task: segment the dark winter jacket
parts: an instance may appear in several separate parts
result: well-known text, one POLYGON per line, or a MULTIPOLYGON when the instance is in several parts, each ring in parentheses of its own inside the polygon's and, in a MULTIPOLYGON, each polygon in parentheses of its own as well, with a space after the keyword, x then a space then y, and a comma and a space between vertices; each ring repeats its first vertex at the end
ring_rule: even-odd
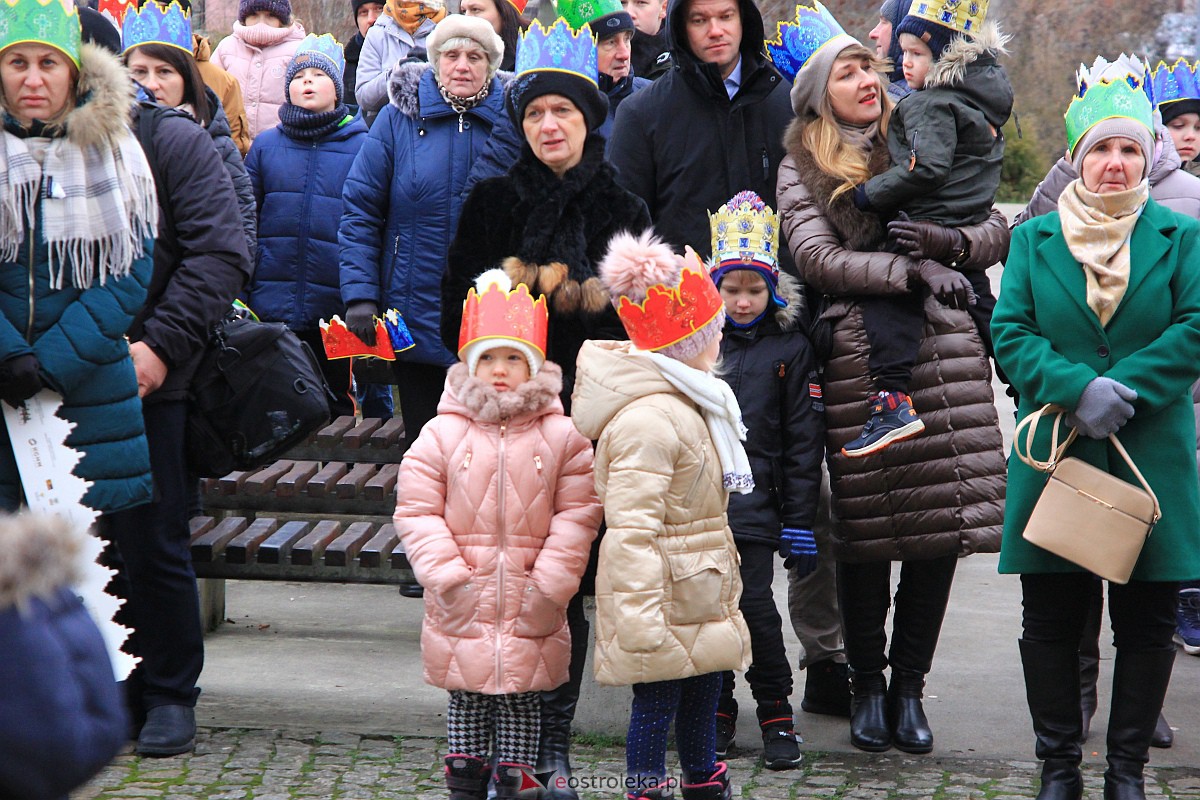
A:
MULTIPOLYGON (((908 293, 910 258, 885 251, 886 230, 877 216, 856 209, 848 191, 830 200, 841 180, 824 173, 803 145, 802 132, 808 120, 796 120, 787 133, 788 156, 780 170, 778 199, 781 221, 805 283, 831 296, 832 303, 822 317, 833 326, 833 352, 823 371, 827 456, 836 520, 833 537, 836 558, 857 562, 927 558, 998 550, 1004 513, 1005 464, 987 354, 976 326, 966 311, 948 308, 927 296, 924 336, 910 386, 914 404, 927 428, 921 436, 895 444, 876 457, 849 459, 839 449, 859 434, 869 415, 868 397, 873 389, 867 364, 868 345, 857 297, 908 293)), ((971 260, 963 269, 990 267, 1008 249, 1007 223, 998 212, 983 225, 960 229, 968 240, 971 260)), ((878 136, 868 164, 876 175, 890 164, 886 145, 878 136)))
POLYGON ((78 538, 87 535, 70 530, 62 523, 26 516, 0 521, 0 663, 0 686, 4 687, 0 709, 0 798, 7 800, 66 800, 68 792, 89 780, 112 760, 127 741, 127 718, 123 699, 100 631, 70 586, 77 582, 78 538))
POLYGON ((634 31, 631 48, 631 64, 634 74, 652 81, 669 72, 672 66, 671 51, 667 30, 665 26, 656 34, 647 34, 639 30, 634 31))
MULTIPOLYGON (((208 133, 182 114, 159 112, 148 160, 157 164, 162 180, 157 187, 160 213, 159 237, 154 252, 154 268, 145 305, 129 329, 130 341, 144 341, 165 363, 169 371, 162 386, 142 401, 151 403, 185 399, 192 378, 213 326, 224 316, 250 276, 252 268, 233 184, 208 133)), ((132 124, 135 132, 146 109, 135 107, 132 124)))
POLYGON ((346 45, 344 51, 345 65, 343 74, 344 94, 343 100, 353 113, 357 114, 359 109, 355 91, 357 79, 357 71, 360 55, 364 41, 364 36, 360 33, 356 33, 346 45))
POLYGON ((226 114, 218 98, 212 89, 206 87, 206 94, 213 112, 212 119, 207 129, 230 177, 236 193, 247 247, 252 263, 255 257, 257 238, 257 206, 252 184, 241 153, 232 137, 231 128, 226 114))
MULTIPOLYGON (((493 77, 489 94, 482 103, 459 116, 441 96, 430 64, 409 62, 393 69, 388 92, 391 100, 376 120, 346 180, 343 215, 339 229, 341 297, 345 304, 366 300, 377 303, 381 312, 395 307, 406 321, 416 346, 397 356, 403 360, 445 366, 454 363, 456 348, 444 349, 438 331, 442 311, 440 287, 447 253, 463 207, 462 189, 472 165, 504 113, 502 83, 493 77)), ((471 277, 488 267, 480 262, 471 277)), ((465 292, 455 301, 460 308, 465 292)))
POLYGON ((643 202, 617 185, 611 166, 603 159, 604 140, 594 133, 588 137, 581 162, 560 179, 535 157, 527 144, 507 175, 480 182, 467 198, 458 230, 451 247, 441 290, 442 305, 441 336, 446 346, 456 352, 464 299, 476 276, 486 269, 503 266, 516 283, 526 283, 534 293, 548 295, 550 309, 548 358, 563 367, 563 400, 568 412, 578 350, 587 339, 623 339, 627 337, 606 290, 601 285, 595 271, 613 235, 620 231, 642 232, 651 222, 643 202))
POLYGON ((369 135, 365 123, 356 117, 336 131, 316 140, 297 140, 286 135, 280 125, 256 137, 246 162, 260 214, 260 245, 247 303, 264 320, 283 322, 293 330, 316 330, 320 319, 326 320, 343 311, 340 282, 338 229, 343 209, 343 189, 354 160, 369 135))
POLYGON ((975 38, 957 37, 931 69, 924 89, 910 93, 896 105, 888 127, 888 141, 893 167, 865 183, 865 192, 872 209, 889 218, 902 209, 910 218, 954 226, 981 223, 988 219, 1000 182, 1005 140, 1001 129, 1012 113, 1013 91, 1005 71, 995 60, 1006 40, 994 23, 986 23, 975 38))
MULTIPOLYGON (((788 85, 765 57, 762 16, 752 0, 739 0, 743 33, 741 45, 742 86, 731 102, 716 65, 700 62, 686 45, 686 0, 671 0, 667 20, 674 46, 674 69, 623 103, 612 131, 609 151, 621 185, 645 200, 657 233, 680 252, 688 245, 707 258, 711 239, 708 215, 739 191, 752 190, 766 198, 776 196, 776 171, 785 154, 781 137, 793 116, 788 85)), ((786 271, 794 270, 786 246, 780 248, 786 271)))
MULTIPOLYGON (((153 242, 145 242, 145 255, 133 261, 129 275, 93 281, 87 289, 75 288, 67 266, 60 289, 51 288, 49 249, 42 236, 42 205, 35 204, 32 225, 26 220, 24 240, 14 261, 0 263, 0 362, 29 353, 37 357, 43 382, 64 397, 60 415, 76 425, 65 441, 83 455, 73 474, 93 483, 83 497, 85 505, 105 513, 148 503, 152 493, 149 458, 135 372, 124 333, 144 302, 151 274, 153 242)), ((133 92, 126 73, 113 56, 93 45, 82 47, 80 84, 91 87, 85 99, 67 115, 65 124, 67 143, 78 148, 110 147, 117 138, 131 136, 125 124, 133 92)), ((22 501, 21 481, 11 451, 4 445, 0 465, 0 508, 14 512, 22 501)), ((199 126, 180 118, 202 136, 199 126)))
POLYGON ((777 309, 751 328, 739 328, 727 319, 721 344, 722 363, 721 376, 734 390, 748 431, 745 447, 754 474, 755 490, 750 494, 729 494, 728 521, 736 540, 777 545, 781 529, 812 530, 817 507, 824 450, 824 412, 816 358, 806 334, 798 329, 801 289, 794 278, 782 273, 778 290, 789 305, 777 309))

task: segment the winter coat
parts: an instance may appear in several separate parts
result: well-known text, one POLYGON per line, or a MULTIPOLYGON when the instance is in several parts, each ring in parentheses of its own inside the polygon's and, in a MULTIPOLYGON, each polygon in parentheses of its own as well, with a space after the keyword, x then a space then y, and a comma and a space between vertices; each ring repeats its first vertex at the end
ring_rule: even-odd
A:
MULTIPOLYGON (((609 151, 621 185, 646 201, 656 232, 680 252, 689 244, 705 258, 710 254, 711 235, 708 215, 740 191, 753 190, 762 197, 775 197, 777 171, 784 154, 782 133, 793 117, 788 86, 764 54, 763 19, 753 0, 739 0, 742 26, 741 56, 742 84, 732 102, 715 65, 699 62, 686 45, 687 0, 671 0, 667 21, 674 43, 674 69, 622 104, 612 131, 609 151)), ((785 271, 795 271, 784 246, 785 271)))
MULTIPOLYGON (((1200 578, 1200 491, 1195 470, 1194 416, 1190 391, 1200 360, 1200 272, 1194 268, 1200 257, 1200 222, 1170 211, 1150 199, 1135 226, 1130 243, 1129 285, 1114 315, 1104 327, 1087 304, 1084 272, 1067 247, 1058 213, 1047 214, 1016 228, 992 324, 997 359, 1021 395, 1017 418, 1024 418, 1049 402, 1074 410, 1086 385, 1100 375, 1135 389, 1134 415, 1116 434, 1158 497, 1163 515, 1144 545, 1131 578, 1141 581, 1180 581, 1200 578)), ((1025 541, 1021 534, 1045 483, 1045 476, 1014 457, 1009 459, 1009 490, 999 570, 1003 573, 1079 572, 1080 568, 1025 541)), ((1128 482, 1138 482, 1110 443, 1079 436, 1067 453, 1128 482)), ((1049 452, 1050 425, 1040 425, 1032 453, 1042 458, 1049 452)))
POLYGON ((361 53, 365 38, 361 33, 355 33, 344 49, 345 66, 343 74, 343 85, 344 101, 353 113, 358 114, 359 108, 356 92, 357 71, 361 53))
POLYGON ((243 158, 249 151, 251 140, 247 127, 245 108, 240 84, 232 75, 211 61, 211 46, 208 38, 193 33, 193 54, 202 78, 207 87, 216 93, 226 116, 231 136, 243 158))
POLYGON ((236 21, 231 34, 220 41, 213 55, 213 61, 232 75, 241 85, 245 106, 248 134, 251 140, 261 132, 272 128, 279 123, 279 110, 286 98, 285 78, 288 66, 300 42, 305 37, 305 30, 299 22, 283 28, 273 29, 265 35, 258 25, 247 27, 236 21))
MULTIPOLYGON (((209 134, 183 113, 159 113, 154 129, 152 152, 146 158, 157 165, 162 180, 157 187, 159 210, 159 235, 154 249, 153 270, 146 301, 129 328, 130 341, 144 341, 167 366, 168 372, 162 387, 144 398, 144 403, 183 400, 214 325, 228 312, 231 304, 246 282, 252 270, 234 186, 209 134)), ((138 131, 143 109, 135 106, 132 125, 138 131)))
POLYGON ((262 236, 247 301, 261 319, 283 322, 293 330, 317 330, 319 319, 327 320, 343 311, 340 283, 338 228, 342 216, 344 185, 356 157, 368 137, 366 125, 358 117, 318 140, 291 139, 281 125, 258 136, 246 162, 260 214, 262 236))
POLYGON ((212 118, 207 129, 230 177, 237 196, 240 215, 248 252, 253 263, 257 246, 257 223, 258 218, 256 196, 242 155, 232 137, 228 117, 214 91, 210 88, 206 88, 206 95, 213 111, 212 118))
MULTIPOLYGON (((416 345, 398 356, 401 360, 444 366, 454 363, 457 350, 457 326, 452 348, 444 349, 438 333, 442 311, 440 287, 447 256, 463 205, 461 189, 474 159, 482 149, 504 112, 500 79, 493 78, 490 92, 482 103, 459 116, 439 94, 432 66, 424 63, 406 63, 392 71, 391 101, 375 122, 346 180, 343 217, 339 228, 341 297, 345 304, 366 299, 378 303, 381 311, 395 307, 406 321, 416 345)), ((488 265, 473 264, 472 279, 488 265)), ((454 300, 460 311, 466 291, 454 300)))
MULTIPOLYGON (((83 498, 84 505, 102 512, 122 510, 150 501, 152 492, 149 459, 135 372, 124 333, 145 301, 152 268, 153 242, 147 240, 144 256, 133 261, 128 275, 95 280, 85 289, 73 287, 70 268, 65 269, 62 289, 51 288, 49 249, 41 234, 42 205, 34 204, 34 220, 25 219, 24 238, 13 261, 3 262, 0 272, 0 363, 29 353, 37 357, 43 382, 64 397, 59 415, 76 426, 64 442, 83 454, 73 474, 92 483, 83 498)), ((132 135, 125 124, 134 93, 126 71, 112 55, 94 45, 82 46, 79 84, 90 89, 65 119, 67 141, 77 148, 109 147, 114 140, 132 135)), ((10 447, 0 445, 0 508, 14 512, 23 500, 20 477, 10 447)), ((0 100, 0 115, 6 113, 0 100)))
POLYGON ((947 225, 979 224, 988 219, 1000 182, 1006 140, 1001 129, 1012 113, 1013 91, 1004 68, 995 59, 1005 40, 994 23, 986 23, 974 37, 957 36, 931 69, 923 90, 911 92, 897 104, 889 122, 887 136, 893 167, 867 181, 864 188, 872 209, 888 217, 902 210, 911 218, 947 225))
POLYGON ((508 694, 557 688, 568 680, 570 637, 564 610, 577 590, 602 514, 593 486, 591 446, 564 415, 557 395, 562 385, 558 366, 547 361, 537 375, 511 393, 500 394, 458 364, 450 369, 437 416, 424 427, 402 461, 394 523, 419 583, 426 589, 421 645, 426 683, 446 689, 493 694, 508 694))
POLYGON ((369 125, 374 125, 375 118, 394 95, 391 85, 393 70, 413 49, 425 49, 425 41, 437 24, 428 19, 423 20, 415 35, 411 34, 385 13, 378 18, 368 31, 359 55, 359 62, 356 75, 355 94, 358 103, 369 125))
MULTIPOLYGON (((1160 127, 1156 141, 1156 156, 1149 174, 1150 195, 1157 202, 1171 210, 1195 218, 1200 218, 1200 179, 1181 168, 1181 161, 1169 132, 1160 127)), ((1057 210, 1059 197, 1066 186, 1079 176, 1070 162, 1063 156, 1051 169, 1039 184, 1026 206, 1013 222, 1014 227, 1034 218, 1057 210)))
POLYGON ((585 438, 596 440, 595 483, 608 528, 601 544, 596 582, 595 677, 600 684, 621 685, 677 679, 727 670, 745 670, 751 655, 749 632, 738 606, 742 589, 736 545, 726 520, 727 493, 722 484, 721 467, 704 420, 694 402, 673 387, 650 359, 632 352, 629 342, 588 341, 581 348, 572 419, 585 438))
POLYGON ((807 335, 797 325, 802 304, 801 289, 793 277, 782 273, 778 290, 788 306, 776 309, 751 328, 738 328, 727 318, 721 344, 721 377, 734 389, 748 433, 744 445, 753 471, 755 488, 751 494, 730 494, 727 518, 736 540, 778 546, 781 529, 812 530, 818 502, 824 446, 824 412, 817 361, 807 335))
POLYGON ((0 678, 5 700, 0 705, 0 797, 24 800, 66 800, 67 794, 100 772, 126 743, 128 724, 124 701, 99 629, 70 586, 78 584, 77 563, 81 534, 61 523, 25 516, 0 522, 0 678))
MULTIPOLYGON (((857 296, 909 293, 909 257, 878 251, 886 245, 886 232, 878 216, 856 210, 849 192, 829 200, 841 180, 822 172, 801 141, 807 119, 796 121, 787 133, 788 156, 780 170, 778 199, 781 222, 805 282, 832 297, 824 317, 833 327, 833 352, 824 372, 827 456, 836 521, 833 538, 837 559, 858 562, 931 558, 958 553, 997 551, 1004 511, 1005 464, 987 354, 972 320, 965 310, 951 309, 927 297, 925 332, 910 386, 914 404, 927 428, 921 436, 893 445, 877 457, 850 459, 840 454, 840 448, 858 435, 869 416, 868 396, 873 392, 867 365, 868 346, 857 296)), ((985 224, 961 229, 969 242, 972 261, 963 268, 982 268, 993 264, 1007 247, 1006 221, 998 212, 985 224)), ((868 166, 875 175, 891 166, 885 144, 877 138, 868 166)))
POLYGON ((651 35, 635 29, 631 45, 631 64, 634 75, 653 81, 670 71, 672 64, 671 49, 667 30, 664 26, 655 34, 651 35))

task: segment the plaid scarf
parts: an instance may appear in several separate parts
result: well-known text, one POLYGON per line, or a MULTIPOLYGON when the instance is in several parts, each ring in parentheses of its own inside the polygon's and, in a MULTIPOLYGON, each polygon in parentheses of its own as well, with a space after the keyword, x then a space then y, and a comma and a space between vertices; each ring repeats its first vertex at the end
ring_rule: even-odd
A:
POLYGON ((3 156, 0 160, 0 261, 14 261, 36 220, 48 249, 51 287, 62 288, 65 269, 70 263, 73 286, 87 289, 98 275, 102 285, 108 276, 118 277, 128 274, 134 260, 144 255, 144 241, 157 235, 158 213, 155 186, 148 163, 135 137, 124 131, 110 145, 81 148, 64 135, 50 140, 41 164, 32 156, 28 141, 5 131, 2 135, 3 156))

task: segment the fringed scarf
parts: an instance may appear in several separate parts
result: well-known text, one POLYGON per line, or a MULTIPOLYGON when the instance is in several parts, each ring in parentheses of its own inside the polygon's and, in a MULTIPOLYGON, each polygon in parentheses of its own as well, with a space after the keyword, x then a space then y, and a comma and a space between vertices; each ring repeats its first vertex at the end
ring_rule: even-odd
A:
POLYGON ((437 0, 426 0, 422 2, 411 2, 404 0, 386 0, 384 11, 398 24, 414 37, 424 20, 428 19, 435 23, 440 22, 447 14, 444 4, 437 0))

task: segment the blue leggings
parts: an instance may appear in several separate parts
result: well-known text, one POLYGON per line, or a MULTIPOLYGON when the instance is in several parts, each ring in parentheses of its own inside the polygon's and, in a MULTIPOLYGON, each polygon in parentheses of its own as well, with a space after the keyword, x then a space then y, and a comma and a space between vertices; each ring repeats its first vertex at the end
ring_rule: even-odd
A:
POLYGON ((627 742, 627 772, 630 777, 663 778, 666 773, 665 763, 668 734, 673 717, 676 722, 676 743, 684 778, 690 782, 709 778, 715 769, 716 709, 721 687, 721 673, 711 673, 688 678, 633 685, 633 700, 627 742))

